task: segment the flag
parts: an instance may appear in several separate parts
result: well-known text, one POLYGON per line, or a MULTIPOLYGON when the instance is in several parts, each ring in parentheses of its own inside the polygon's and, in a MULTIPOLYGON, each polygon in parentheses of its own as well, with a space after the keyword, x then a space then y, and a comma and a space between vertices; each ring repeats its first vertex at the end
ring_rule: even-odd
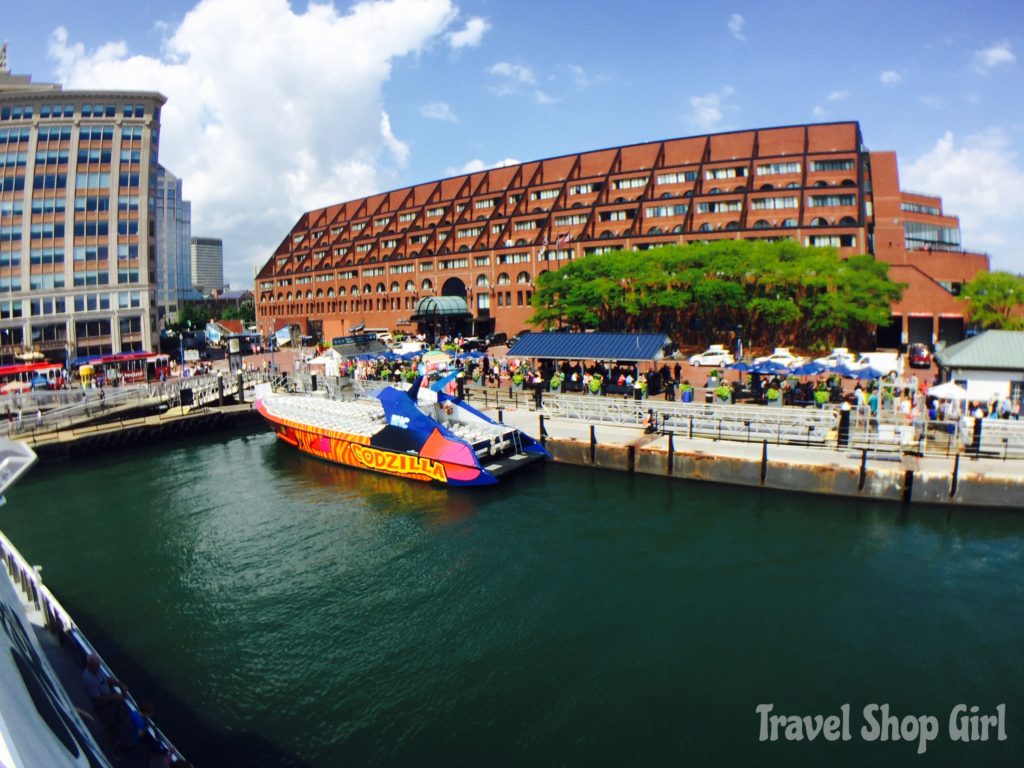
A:
POLYGON ((560 247, 567 244, 571 238, 571 233, 565 233, 557 241, 556 245, 560 247))
POLYGON ((548 244, 548 239, 546 233, 543 238, 541 246, 538 253, 538 259, 542 259, 546 252, 546 248, 548 244))

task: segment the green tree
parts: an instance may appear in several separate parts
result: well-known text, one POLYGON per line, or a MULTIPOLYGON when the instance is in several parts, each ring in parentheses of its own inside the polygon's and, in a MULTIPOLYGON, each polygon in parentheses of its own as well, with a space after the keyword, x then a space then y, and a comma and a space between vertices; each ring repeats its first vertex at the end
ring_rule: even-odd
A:
POLYGON ((866 338, 877 325, 889 321, 891 303, 901 296, 903 287, 889 280, 886 265, 869 256, 856 256, 843 260, 834 248, 804 248, 791 239, 777 243, 726 240, 707 243, 665 246, 640 252, 618 251, 593 255, 539 276, 533 300, 533 323, 547 327, 596 328, 604 330, 663 331, 680 338, 682 329, 704 327, 705 342, 734 331, 740 325, 752 343, 833 343, 845 337, 866 338))
POLYGON ((1024 330, 1024 276, 1003 272, 982 272, 964 286, 962 294, 969 304, 971 322, 985 328, 1011 330, 1024 330))
POLYGON ((225 308, 222 312, 219 319, 224 320, 240 320, 244 323, 251 323, 255 321, 255 314, 253 302, 249 301, 244 301, 235 306, 225 308))

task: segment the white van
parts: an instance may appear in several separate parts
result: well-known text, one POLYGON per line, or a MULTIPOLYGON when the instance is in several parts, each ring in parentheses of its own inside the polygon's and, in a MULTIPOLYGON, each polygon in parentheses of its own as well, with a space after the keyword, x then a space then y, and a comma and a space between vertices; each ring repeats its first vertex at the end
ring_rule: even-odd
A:
POLYGON ((856 367, 870 366, 886 375, 894 372, 897 376, 901 376, 903 372, 903 357, 897 351, 878 351, 864 353, 860 355, 855 364, 856 367))
POLYGON ((365 328, 360 332, 366 334, 375 333, 377 340, 389 347, 393 344, 394 340, 392 335, 388 329, 384 328, 365 328))
POLYGON ((427 344, 421 341, 413 339, 400 342, 392 347, 392 351, 397 354, 402 355, 412 352, 422 352, 427 350, 427 344))

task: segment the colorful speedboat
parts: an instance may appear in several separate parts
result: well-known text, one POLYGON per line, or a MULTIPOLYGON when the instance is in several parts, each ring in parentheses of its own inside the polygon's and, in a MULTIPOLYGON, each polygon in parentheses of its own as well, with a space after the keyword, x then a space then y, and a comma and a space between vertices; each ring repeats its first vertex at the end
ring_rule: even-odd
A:
POLYGON ((535 439, 518 430, 494 421, 455 396, 419 387, 419 382, 407 391, 388 386, 375 395, 345 401, 305 394, 273 394, 266 388, 257 388, 255 407, 275 431, 279 439, 305 453, 335 463, 427 482, 433 481, 454 486, 474 486, 496 484, 503 475, 551 457, 543 446, 535 439))

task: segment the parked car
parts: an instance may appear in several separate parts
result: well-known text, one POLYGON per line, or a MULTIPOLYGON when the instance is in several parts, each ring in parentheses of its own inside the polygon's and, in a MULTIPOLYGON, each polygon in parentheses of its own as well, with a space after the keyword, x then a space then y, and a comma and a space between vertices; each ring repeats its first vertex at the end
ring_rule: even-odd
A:
POLYGON ((509 342, 507 334, 502 332, 490 333, 484 339, 485 347, 488 348, 498 346, 507 345, 509 342))
POLYGON ((689 358, 690 365, 697 367, 705 366, 716 367, 733 364, 735 361, 731 353, 725 349, 724 345, 711 345, 708 349, 703 352, 694 355, 689 358))
POLYGON ((755 358, 754 363, 756 365, 762 364, 768 362, 775 362, 790 367, 796 367, 802 364, 806 360, 802 357, 794 355, 786 347, 777 347, 772 354, 755 358))
POLYGON ((461 346, 461 352, 480 351, 484 351, 486 348, 486 344, 485 340, 474 337, 463 339, 461 346))
POLYGON ((932 355, 927 346, 922 343, 915 343, 910 345, 907 355, 910 367, 915 368, 930 368, 932 364, 932 355))
POLYGON ((894 374, 898 376, 903 374, 903 361, 902 357, 898 352, 890 351, 875 351, 861 354, 854 367, 862 367, 869 366, 885 375, 894 374))
POLYGON ((851 352, 846 348, 834 348, 830 354, 826 356, 817 358, 813 361, 819 364, 830 367, 842 364, 853 366, 857 358, 857 353, 851 352))

